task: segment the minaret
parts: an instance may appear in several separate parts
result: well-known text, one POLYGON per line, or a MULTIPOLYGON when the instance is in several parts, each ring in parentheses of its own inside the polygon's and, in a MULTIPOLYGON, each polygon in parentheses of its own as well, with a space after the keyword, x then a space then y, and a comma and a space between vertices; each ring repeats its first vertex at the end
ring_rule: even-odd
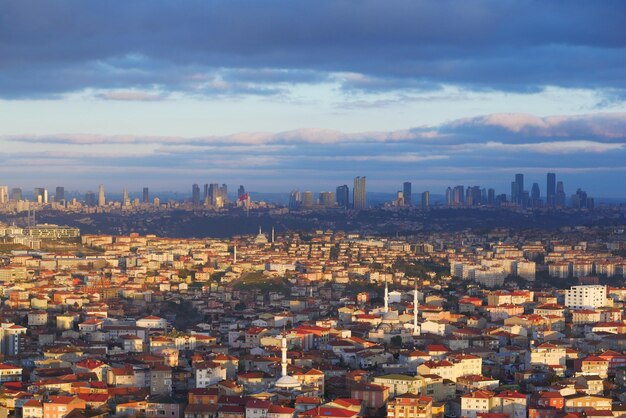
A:
POLYGON ((385 277, 385 281, 384 300, 384 312, 387 313, 388 311, 388 283, 386 278, 385 277))
POLYGON ((282 370, 281 377, 287 376, 287 340, 285 334, 283 333, 281 341, 281 349, 282 355, 281 362, 282 370))
POLYGON ((416 279, 415 284, 413 303, 414 307, 413 312, 413 317, 414 315, 413 322, 414 327, 413 334, 414 336, 418 335, 417 328, 418 330, 418 307, 417 285, 417 281, 416 279))
POLYGON ((271 236, 271 243, 274 243, 275 237, 274 225, 273 227, 272 225, 271 236))
POLYGON ((237 260, 237 247, 238 246, 234 245, 233 254, 233 264, 236 264, 237 260))

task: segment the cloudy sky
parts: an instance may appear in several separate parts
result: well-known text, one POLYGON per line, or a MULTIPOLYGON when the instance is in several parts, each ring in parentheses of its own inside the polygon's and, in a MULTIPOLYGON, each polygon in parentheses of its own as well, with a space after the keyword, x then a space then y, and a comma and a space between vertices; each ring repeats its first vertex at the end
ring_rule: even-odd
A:
POLYGON ((405 179, 414 182, 414 189, 442 193, 449 184, 481 185, 507 192, 515 172, 526 173, 528 183, 538 181, 544 193, 546 172, 555 171, 569 194, 581 186, 594 196, 626 198, 626 2, 620 1, 396 1, 276 1, 240 0, 218 1, 58 1, 3 0, 0 7, 0 184, 25 187, 65 185, 69 189, 96 189, 99 182, 111 190, 149 186, 154 190, 189 190, 192 183, 225 182, 234 188, 241 183, 254 190, 273 191, 333 189, 359 175, 367 175, 369 190, 394 192, 405 179))

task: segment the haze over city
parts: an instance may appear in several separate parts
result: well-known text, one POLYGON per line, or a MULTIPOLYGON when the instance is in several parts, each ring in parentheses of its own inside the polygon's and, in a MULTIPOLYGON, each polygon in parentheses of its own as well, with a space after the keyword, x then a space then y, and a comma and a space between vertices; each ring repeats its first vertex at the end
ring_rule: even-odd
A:
POLYGON ((192 183, 217 182, 271 192, 299 189, 326 190, 360 175, 368 177, 368 190, 394 192, 404 180, 412 181, 415 189, 443 194, 450 184, 475 184, 507 191, 512 175, 523 171, 531 181, 544 182, 545 172, 556 171, 567 184, 593 191, 597 197, 624 198, 626 193, 620 185, 626 178, 626 116, 624 68, 626 35, 623 2, 604 2, 601 8, 590 2, 413 2, 268 2, 246 1, 222 2, 138 2, 10 1, 2 5, 0 101, 0 183, 27 188, 62 185, 69 189, 85 191, 105 182, 109 190, 139 190, 146 185, 154 190, 187 192, 192 183))

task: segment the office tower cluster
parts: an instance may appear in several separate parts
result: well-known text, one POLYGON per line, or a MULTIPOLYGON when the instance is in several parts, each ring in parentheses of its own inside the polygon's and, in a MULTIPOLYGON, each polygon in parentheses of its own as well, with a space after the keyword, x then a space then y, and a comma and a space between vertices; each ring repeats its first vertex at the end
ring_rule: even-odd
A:
POLYGON ((100 184, 96 192, 89 190, 79 198, 75 192, 67 193, 65 186, 56 186, 52 195, 47 187, 34 187, 32 190, 32 196, 24 192, 22 188, 18 187, 9 188, 8 186, 0 185, 0 205, 10 204, 13 210, 24 211, 32 209, 42 205, 57 209, 64 208, 89 207, 93 208, 100 207, 109 207, 114 208, 118 207, 127 208, 151 205, 159 206, 161 201, 157 198, 151 201, 148 187, 144 187, 142 192, 132 199, 126 187, 122 191, 122 196, 120 201, 108 199, 106 193, 104 184, 100 184))
POLYGON ((466 187, 462 185, 458 185, 454 187, 448 187, 446 191, 446 204, 449 206, 488 206, 499 205, 507 201, 506 194, 496 195, 495 189, 491 188, 487 189, 479 186, 472 186, 466 187))
MULTIPOLYGON (((563 181, 556 181, 556 173, 547 173, 546 184, 546 190, 545 201, 541 196, 541 191, 538 183, 533 183, 530 193, 524 189, 524 174, 516 174, 515 179, 512 183, 511 190, 512 188, 511 201, 523 207, 554 207, 561 208, 567 206, 567 200, 563 181)), ((577 209, 592 209, 594 206, 594 199, 587 196, 586 192, 578 188, 576 193, 572 195, 570 207, 577 209)))
MULTIPOLYGON (((558 208, 591 209, 595 207, 595 200, 579 187, 574 194, 567 196, 563 181, 558 180, 556 173, 547 173, 545 183, 541 181, 529 182, 523 173, 516 173, 510 185, 510 192, 498 194, 495 189, 482 187, 478 185, 469 186, 461 185, 447 187, 445 194, 445 205, 452 207, 505 206, 527 208, 558 208)), ((107 196, 104 184, 100 184, 95 192, 90 190, 81 197, 77 197, 76 192, 67 193, 64 186, 55 186, 53 195, 44 187, 36 187, 24 193, 22 188, 0 185, 0 205, 7 205, 7 209, 21 211, 44 206, 51 208, 69 208, 83 207, 134 210, 141 207, 146 208, 151 205, 161 206, 159 199, 155 197, 151 202, 150 188, 144 187, 131 196, 126 188, 122 189, 122 195, 107 196)), ((352 190, 348 184, 339 185, 335 189, 318 192, 293 190, 289 197, 288 207, 293 210, 302 209, 347 209, 362 210, 368 207, 366 176, 358 176, 353 179, 352 190)), ((226 207, 242 207, 248 209, 253 205, 249 194, 243 185, 239 186, 233 201, 229 201, 227 184, 205 183, 192 185, 191 200, 183 199, 182 205, 188 208, 201 208, 220 209, 226 207)), ((432 197, 429 191, 414 192, 411 181, 404 181, 390 204, 397 207, 408 207, 428 209, 433 205, 441 205, 441 198, 436 195, 432 197)), ((167 206, 176 205, 176 202, 168 202, 167 206)))
MULTIPOLYGON (((407 181, 403 183, 402 190, 397 191, 396 198, 392 203, 393 206, 401 207, 404 206, 413 206, 412 182, 407 181)), ((421 193, 420 207, 427 209, 430 205, 430 191, 425 191, 421 193)))
MULTIPOLYGON (((557 181, 555 173, 547 173, 546 194, 542 195, 540 186, 538 182, 531 183, 530 191, 525 188, 525 181, 524 174, 517 173, 511 183, 510 195, 502 194, 497 195, 494 189, 487 189, 476 186, 466 187, 461 185, 447 188, 446 193, 446 202, 448 206, 494 206, 509 205, 538 208, 542 207, 559 208, 568 207, 568 204, 563 181, 557 181)), ((587 196, 585 191, 579 189, 570 199, 570 207, 578 209, 590 209, 594 207, 594 199, 587 196)))
MULTIPOLYGON (((196 207, 205 206, 215 208, 222 208, 229 202, 228 197, 228 189, 226 184, 220 185, 216 183, 210 184, 204 184, 202 199, 200 193, 200 188, 198 184, 192 184, 192 205, 196 207)), ((245 194, 244 186, 240 186, 240 192, 243 188, 245 194)), ((241 198, 241 195, 237 196, 241 198)))
POLYGON ((350 191, 349 186, 345 184, 336 187, 335 191, 325 191, 319 192, 316 199, 312 191, 307 191, 301 192, 298 190, 293 190, 290 194, 288 208, 294 210, 298 209, 331 208, 341 208, 345 209, 352 208, 358 210, 365 209, 367 205, 366 178, 359 176, 354 179, 352 194, 352 199, 350 199, 350 191))

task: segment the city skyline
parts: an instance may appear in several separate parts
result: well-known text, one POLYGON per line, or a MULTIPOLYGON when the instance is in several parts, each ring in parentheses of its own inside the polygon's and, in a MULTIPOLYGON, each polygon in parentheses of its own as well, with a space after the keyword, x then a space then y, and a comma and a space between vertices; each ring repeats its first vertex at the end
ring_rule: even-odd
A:
POLYGON ((37 188, 39 178, 53 179, 74 190, 82 181, 112 187, 182 189, 199 178, 220 178, 223 182, 272 191, 319 187, 329 189, 358 174, 368 177, 371 190, 389 190, 398 179, 410 179, 417 189, 444 189, 449 183, 479 184, 500 189, 511 172, 540 173, 558 171, 565 180, 604 197, 624 197, 612 184, 626 180, 626 86, 623 75, 624 26, 621 20, 625 6, 620 2, 607 2, 601 7, 585 3, 474 2, 461 5, 455 2, 361 2, 359 8, 331 1, 297 5, 278 1, 265 4, 243 0, 235 3, 147 3, 107 5, 61 1, 35 7, 28 1, 7 3, 5 11, 10 18, 2 28, 3 75, 0 85, 0 136, 0 182, 37 188))
MULTIPOLYGON (((245 186, 240 184, 236 193, 228 194, 228 185, 224 183, 205 183, 202 196, 199 183, 194 183, 189 197, 183 192, 174 192, 160 191, 173 202, 188 203, 195 207, 207 207, 220 210, 230 205, 236 207, 244 206, 248 208, 253 199, 250 195, 259 193, 259 200, 277 204, 285 204, 289 209, 326 208, 364 209, 381 205, 403 206, 413 206, 413 195, 420 200, 414 204, 428 210, 430 206, 430 190, 412 192, 412 184, 409 180, 402 183, 402 190, 397 191, 394 200, 390 191, 380 192, 371 192, 377 197, 372 201, 368 200, 366 188, 366 177, 358 176, 353 179, 352 194, 348 185, 338 185, 334 191, 320 190, 315 191, 294 189, 289 193, 288 201, 284 202, 287 193, 275 193, 274 197, 261 191, 247 191, 245 186), (392 199, 385 199, 385 194, 392 199)), ((617 202, 595 197, 576 185, 571 188, 577 190, 568 195, 563 180, 557 180, 557 173, 546 173, 545 188, 534 181, 529 189, 525 187, 525 175, 517 172, 511 184, 510 194, 480 185, 465 185, 447 186, 444 195, 433 194, 435 204, 453 207, 464 206, 473 207, 482 206, 499 207, 512 205, 525 208, 561 208, 594 209, 596 202, 613 204, 617 202)), ((98 198, 96 202, 95 194, 90 190, 83 194, 78 191, 69 192, 66 197, 65 186, 56 186, 54 195, 48 196, 48 189, 44 187, 34 187, 32 201, 39 204, 81 202, 89 206, 98 206, 102 207, 111 202, 111 196, 105 197, 104 184, 99 184, 98 189, 98 198)), ((136 206, 140 204, 159 205, 161 200, 158 195, 151 202, 149 198, 150 187, 143 187, 140 192, 129 192, 124 186, 120 203, 124 207, 136 206)), ((9 186, 0 185, 0 203, 18 202, 30 196, 20 188, 12 188, 9 195, 9 186)), ((113 196, 118 196, 114 191, 113 196)))

